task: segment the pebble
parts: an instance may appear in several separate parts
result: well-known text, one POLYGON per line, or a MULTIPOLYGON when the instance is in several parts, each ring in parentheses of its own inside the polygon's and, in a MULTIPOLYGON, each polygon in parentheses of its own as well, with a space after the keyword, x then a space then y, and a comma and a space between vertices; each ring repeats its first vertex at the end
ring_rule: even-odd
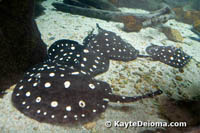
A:
POLYGON ((174 78, 178 81, 183 81, 182 77, 181 76, 177 76, 174 78))
POLYGON ((168 39, 176 42, 182 42, 183 40, 183 38, 181 34, 178 30, 167 27, 163 27, 162 30, 162 32, 166 35, 168 39))
POLYGON ((89 130, 94 128, 96 126, 96 122, 90 122, 85 124, 84 123, 84 127, 89 130))

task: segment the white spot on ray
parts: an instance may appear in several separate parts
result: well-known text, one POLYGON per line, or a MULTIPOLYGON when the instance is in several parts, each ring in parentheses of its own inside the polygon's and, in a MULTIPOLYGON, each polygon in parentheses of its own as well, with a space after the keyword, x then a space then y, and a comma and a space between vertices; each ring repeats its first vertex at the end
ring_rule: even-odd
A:
POLYGON ((33 85, 34 87, 37 86, 38 83, 36 81, 33 85))
POLYGON ((79 101, 79 105, 82 109, 83 108, 86 106, 85 101, 81 100, 79 101))
POLYGON ((88 74, 86 72, 81 70, 81 73, 86 74, 88 74))
POLYGON ((26 92, 25 96, 26 95, 28 98, 31 94, 30 91, 26 92))
POLYGON ((58 58, 58 56, 57 54, 54 58, 56 58, 54 59, 58 58))
POLYGON ((74 118, 77 118, 79 116, 75 115, 74 114, 74 118))
POLYGON ((56 101, 52 101, 51 103, 51 107, 57 107, 58 106, 58 102, 56 101))
POLYGON ((67 117, 67 115, 65 115, 62 117, 66 119, 67 117))
POLYGON ((71 111, 71 106, 66 106, 66 111, 71 111))
POLYGON ((42 110, 37 110, 38 115, 41 111, 42 110))
POLYGON ((170 60, 174 60, 174 58, 172 57, 170 57, 170 60))
POLYGON ((47 88, 51 87, 51 83, 50 82, 46 82, 44 86, 46 87, 44 88, 47 88))
POLYGON ((87 61, 87 58, 85 57, 84 56, 83 61, 87 61))
POLYGON ((85 53, 89 53, 89 50, 88 49, 84 49, 83 52, 85 53))
POLYGON ((92 67, 96 69, 98 67, 96 65, 92 65, 94 66, 92 67))
POLYGON ((94 62, 98 64, 99 63, 98 60, 94 60, 96 61, 94 62))
POLYGON ((55 75, 55 73, 50 73, 49 75, 50 77, 54 77, 55 75))
POLYGON ((19 90, 22 90, 23 89, 23 85, 19 87, 19 90))
POLYGON ((71 81, 65 81, 64 83, 64 87, 67 88, 69 88, 71 83, 69 82, 71 81))
POLYGON ((41 102, 41 97, 37 97, 36 100, 37 103, 41 102))
POLYGON ((51 118, 55 118, 55 115, 51 115, 51 118))
POLYGON ((29 82, 33 79, 31 78, 29 78, 28 81, 29 82))
POLYGON ((43 115, 47 115, 47 112, 44 112, 43 115))
POLYGON ((78 75, 80 73, 78 72, 72 72, 72 75, 78 75))
POLYGON ((72 45, 71 50, 75 50, 75 47, 73 46, 72 45))
POLYGON ((95 89, 95 85, 93 84, 89 84, 89 86, 91 89, 95 89))

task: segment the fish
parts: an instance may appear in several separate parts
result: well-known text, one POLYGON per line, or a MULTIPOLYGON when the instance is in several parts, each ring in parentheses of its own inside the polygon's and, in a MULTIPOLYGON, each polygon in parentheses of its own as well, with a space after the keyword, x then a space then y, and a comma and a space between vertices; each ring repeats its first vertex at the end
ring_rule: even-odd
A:
POLYGON ((102 29, 97 23, 96 25, 98 29, 98 34, 93 34, 93 31, 83 40, 83 44, 85 44, 89 45, 89 47, 95 50, 95 51, 105 55, 108 58, 113 60, 122 61, 126 62, 131 61, 136 59, 139 53, 139 51, 135 49, 132 45, 123 40, 120 36, 118 36, 113 32, 102 29))
POLYGON ((26 116, 37 121, 46 123, 55 124, 66 124, 83 123, 94 120, 94 118, 98 117, 102 112, 105 112, 109 102, 127 103, 132 102, 146 98, 151 98, 155 96, 159 95, 163 92, 160 90, 156 90, 158 91, 148 93, 144 95, 131 97, 116 95, 112 93, 112 89, 109 84, 103 81, 95 80, 91 76, 85 75, 81 75, 77 74, 75 75, 71 74, 74 69, 66 68, 65 69, 54 62, 49 61, 45 61, 45 62, 38 64, 32 68, 29 69, 24 75, 23 79, 18 82, 16 86, 12 95, 12 102, 15 108, 16 108, 22 113, 26 116))
POLYGON ((89 75, 93 77, 99 74, 103 73, 107 71, 109 67, 109 59, 106 57, 101 53, 97 52, 92 49, 86 44, 82 45, 77 42, 73 40, 65 39, 61 39, 63 40, 59 40, 53 43, 48 50, 49 61, 54 62, 55 62, 59 65, 64 66, 67 68, 72 68, 80 72, 84 75, 89 75))
POLYGON ((192 57, 188 55, 188 54, 184 52, 179 48, 177 48, 173 46, 160 46, 152 44, 153 45, 148 46, 146 49, 146 51, 154 61, 159 61, 166 64, 176 68, 183 68, 188 62, 189 64, 189 62, 192 57))

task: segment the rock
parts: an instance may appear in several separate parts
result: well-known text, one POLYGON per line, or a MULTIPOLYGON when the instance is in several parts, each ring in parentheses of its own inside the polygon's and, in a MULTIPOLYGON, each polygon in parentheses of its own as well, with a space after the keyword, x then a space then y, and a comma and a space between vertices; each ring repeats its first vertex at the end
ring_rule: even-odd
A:
POLYGON ((183 8, 173 8, 174 11, 176 15, 176 20, 178 21, 182 21, 183 19, 184 14, 185 10, 184 12, 183 8))
POLYGON ((195 21, 194 20, 194 25, 193 26, 194 30, 200 33, 200 19, 199 19, 195 21))
POLYGON ((93 129, 96 125, 96 122, 89 122, 85 124, 84 123, 84 127, 89 130, 89 129, 93 129))
POLYGON ((182 81, 183 80, 181 76, 177 76, 174 78, 178 81, 182 81))
POLYGON ((184 20, 183 22, 190 24, 193 24, 193 22, 198 21, 200 18, 200 11, 186 11, 185 10, 184 15, 183 21, 184 20))
POLYGON ((183 37, 182 36, 178 30, 167 27, 163 27, 162 30, 169 40, 171 40, 177 42, 182 42, 183 41, 183 37))
POLYGON ((11 1, 7 0, 3 0, 0 5, 1 12, 0 13, 0 72, 1 70, 0 77, 0 87, 1 85, 0 93, 4 90, 8 88, 19 80, 23 74, 27 69, 40 62, 45 58, 46 54, 46 46, 42 39, 41 40, 41 35, 34 19, 33 20, 34 0, 26 0, 22 1, 14 0, 11 1))
POLYGON ((133 16, 125 16, 121 18, 121 19, 124 24, 124 31, 129 32, 137 32, 141 30, 142 28, 142 23, 137 20, 139 19, 137 19, 133 16))
POLYGON ((180 8, 173 8, 174 11, 176 15, 176 19, 177 21, 181 21, 188 24, 193 24, 193 22, 195 22, 199 20, 200 20, 200 11, 189 11, 191 10, 186 11, 181 7, 182 8, 178 7, 180 8))

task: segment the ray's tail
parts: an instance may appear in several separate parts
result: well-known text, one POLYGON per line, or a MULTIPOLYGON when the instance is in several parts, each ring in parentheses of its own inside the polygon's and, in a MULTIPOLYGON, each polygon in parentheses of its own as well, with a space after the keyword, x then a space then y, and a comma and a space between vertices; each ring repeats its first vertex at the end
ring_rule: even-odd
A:
POLYGON ((138 54, 137 57, 142 58, 148 58, 152 56, 146 55, 142 55, 138 54))
POLYGON ((126 103, 133 102, 143 99, 148 98, 152 98, 163 93, 162 92, 161 90, 156 90, 158 91, 151 92, 144 95, 131 97, 122 96, 111 94, 108 96, 109 101, 111 102, 115 102, 126 103))

